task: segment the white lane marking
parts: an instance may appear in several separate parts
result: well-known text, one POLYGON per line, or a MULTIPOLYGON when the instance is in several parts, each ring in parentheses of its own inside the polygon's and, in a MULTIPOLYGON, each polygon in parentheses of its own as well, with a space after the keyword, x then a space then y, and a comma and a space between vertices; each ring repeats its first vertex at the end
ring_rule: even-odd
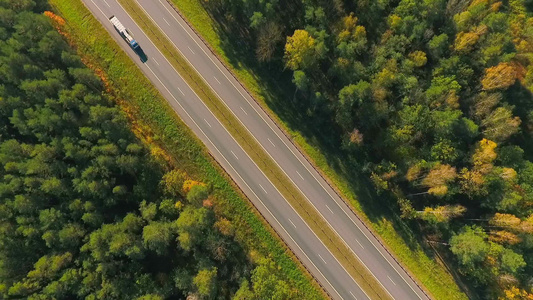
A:
POLYGON ((159 64, 155 58, 152 58, 152 59, 159 67, 159 64))
POLYGON ((267 138, 270 143, 275 147, 276 147, 274 143, 269 139, 271 138, 267 138))
POLYGON ((177 88, 183 96, 185 96, 184 92, 178 87, 177 88))
POLYGON ((111 7, 106 0, 103 0, 105 4, 109 7, 111 7))
POLYGON ((326 265, 327 263, 324 259, 319 253, 318 255, 322 260, 326 265))
POLYGON ((392 280, 390 276, 387 275, 387 276, 391 282, 395 285, 397 284, 392 280))
POLYGON ((240 107, 243 112, 247 115, 248 115, 246 111, 241 107, 240 107))
POLYGON ((362 248, 364 249, 363 245, 356 239, 355 238, 356 241, 361 247, 362 248))
POLYGON ((107 18, 107 16, 100 8, 93 0, 90 1, 98 8, 98 9, 102 14, 103 15, 107 18))
POLYGON ((357 300, 357 299, 354 294, 350 291, 351 296, 355 299, 357 300))
POLYGON ((162 19, 165 21, 168 26, 171 26, 169 22, 163 17, 162 19))
MULTIPOLYGON (((309 257, 300 246, 283 226, 276 217, 271 211, 251 188, 249 185, 236 170, 222 153, 215 145, 181 104, 172 94, 159 78, 147 64, 146 66, 170 95, 174 100, 181 108, 189 118, 217 151, 221 156, 253 194, 268 212, 276 222, 283 230, 301 252, 315 268, 324 279, 332 288, 341 299, 343 298, 337 290, 320 270, 309 257)), ((317 239, 328 252, 329 250, 310 228, 306 223, 307 228, 314 234, 317 239)), ((343 266, 339 263, 340 266, 349 274, 343 266)), ((294 208, 289 204, 289 205, 293 210, 295 212, 294 208)), ((359 288, 360 288, 357 282, 354 281, 359 288)), ((252 161, 257 168, 259 167, 252 161)), ((338 260, 332 255, 335 259, 338 263, 338 260)), ((178 76, 182 77, 181 76, 178 72, 178 76)), ((233 138, 234 142, 236 143, 235 139, 233 138)), ((155 46, 152 41, 152 45, 155 46)))
POLYGON ((222 83, 214 76, 214 79, 220 84, 222 83))
POLYGON ((296 227, 296 226, 292 221, 290 218, 288 219, 290 223, 294 226, 295 229, 296 227))
POLYGON ((305 180, 301 174, 296 170, 297 174, 299 175, 302 180, 305 180))
POLYGON ((196 53, 188 46, 187 46, 190 51, 194 54, 196 53))
MULTIPOLYGON (((237 160, 239 159, 236 155, 232 150, 230 150, 231 152, 237 160)), ((265 192, 266 192, 266 191, 265 190, 265 192)))
POLYGON ((332 214, 334 214, 334 213, 328 205, 327 204, 325 205, 332 214))
POLYGON ((265 189, 260 183, 259 185, 263 190, 267 195, 268 193, 265 189))
POLYGON ((210 128, 211 127, 212 127, 206 119, 204 117, 204 120, 210 128))

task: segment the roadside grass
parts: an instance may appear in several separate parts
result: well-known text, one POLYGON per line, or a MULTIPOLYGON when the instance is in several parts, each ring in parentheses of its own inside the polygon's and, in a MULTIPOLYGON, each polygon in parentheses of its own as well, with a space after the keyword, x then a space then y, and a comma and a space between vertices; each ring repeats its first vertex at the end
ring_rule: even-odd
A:
POLYGON ((259 257, 270 257, 279 267, 291 286, 295 288, 299 299, 323 299, 327 296, 305 269, 297 263, 297 259, 281 241, 273 230, 232 182, 199 141, 127 55, 106 32, 99 22, 95 19, 80 0, 48 0, 55 12, 66 20, 63 33, 76 48, 86 64, 108 83, 109 92, 117 97, 117 101, 134 119, 135 126, 142 127, 149 139, 169 153, 180 169, 196 180, 208 183, 213 187, 215 208, 217 215, 228 218, 234 226, 236 240, 243 245, 253 260, 259 257))
POLYGON ((289 78, 283 78, 256 62, 251 53, 243 51, 242 42, 227 35, 219 24, 206 10, 200 0, 166 0, 172 3, 202 37, 214 52, 237 77, 265 110, 289 136, 324 176, 336 191, 344 197, 362 220, 369 226, 407 269, 436 299, 468 299, 443 264, 427 246, 423 245, 419 234, 415 232, 388 206, 389 201, 380 201, 367 178, 348 164, 345 158, 322 133, 305 128, 309 123, 302 122, 302 117, 296 116, 295 112, 286 107, 294 91, 289 78))
POLYGON ((332 229, 319 213, 293 184, 285 174, 263 149, 251 134, 215 94, 199 75, 165 36, 150 18, 134 0, 118 0, 118 1, 164 55, 183 78, 209 108, 218 119, 264 173, 306 222, 313 231, 372 299, 386 299, 390 297, 379 283, 332 229))

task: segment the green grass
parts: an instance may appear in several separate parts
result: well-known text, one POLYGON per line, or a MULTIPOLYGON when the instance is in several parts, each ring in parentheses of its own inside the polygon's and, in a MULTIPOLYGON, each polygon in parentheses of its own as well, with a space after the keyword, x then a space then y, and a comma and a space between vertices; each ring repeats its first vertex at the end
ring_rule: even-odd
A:
POLYGON ((236 188, 195 136, 180 119, 159 93, 126 54, 106 32, 99 22, 93 17, 80 0, 48 0, 55 11, 66 20, 65 33, 74 45, 86 64, 100 75, 106 78, 110 93, 127 102, 128 109, 133 109, 133 116, 148 129, 156 142, 169 153, 181 169, 194 179, 208 183, 213 187, 215 200, 215 210, 218 215, 228 218, 236 228, 236 239, 245 247, 252 257, 259 256, 270 257, 277 263, 291 286, 295 287, 299 299, 323 299, 325 294, 292 254, 276 236, 274 232, 258 214, 250 204, 236 188))
POLYGON ((343 158, 338 156, 333 150, 327 148, 325 138, 311 134, 304 135, 305 128, 294 121, 294 113, 286 110, 282 106, 284 101, 278 99, 291 99, 294 91, 275 80, 279 75, 269 73, 266 68, 258 65, 249 53, 244 53, 235 41, 227 37, 216 21, 211 18, 199 0, 171 0, 184 16, 200 34, 213 50, 247 88, 274 120, 279 124, 326 178, 373 231, 377 233, 387 247, 422 285, 437 299, 467 299, 466 295, 462 292, 452 276, 440 262, 430 256, 431 252, 424 248, 419 241, 419 236, 415 233, 390 208, 385 207, 368 185, 366 178, 360 178, 361 174, 343 163, 343 158))
POLYGON ((273 183, 315 233, 371 298, 387 299, 388 295, 378 282, 346 246, 338 236, 319 214, 318 212, 290 181, 290 180, 261 147, 247 130, 236 118, 233 114, 213 92, 180 54, 177 50, 148 16, 144 12, 134 0, 118 0, 130 15, 182 76, 241 146, 264 173, 273 183))

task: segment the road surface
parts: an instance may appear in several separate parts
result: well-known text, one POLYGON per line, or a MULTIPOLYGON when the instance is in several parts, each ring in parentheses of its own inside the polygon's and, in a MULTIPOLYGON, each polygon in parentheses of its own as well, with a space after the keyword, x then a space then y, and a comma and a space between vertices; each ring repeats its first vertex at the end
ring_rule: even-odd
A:
MULTIPOLYGON (((284 198, 169 63, 116 0, 82 0, 89 9, 154 84, 184 121, 198 136, 217 160, 232 177, 299 258, 334 299, 368 299, 368 297, 284 198), (108 19, 113 15, 117 17, 133 35, 148 57, 148 61, 144 64, 114 29, 108 19)), ((428 299, 428 297, 386 250, 261 108, 251 97, 166 0, 137 0, 139 4, 212 89, 249 131, 300 191, 319 212, 326 221, 394 299, 428 299)))

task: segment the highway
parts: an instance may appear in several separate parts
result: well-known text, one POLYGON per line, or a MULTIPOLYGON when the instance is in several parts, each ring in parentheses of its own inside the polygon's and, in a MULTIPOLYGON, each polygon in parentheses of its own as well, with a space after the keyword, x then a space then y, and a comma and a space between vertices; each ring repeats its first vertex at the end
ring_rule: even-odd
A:
MULTIPOLYGON (((333 299, 370 299, 283 197, 276 188, 244 151, 142 31, 116 0, 82 0, 89 9, 158 89, 184 121, 207 147, 210 152, 251 200, 257 208, 329 294, 333 299), (133 35, 148 57, 148 61, 142 63, 139 58, 114 29, 108 18, 114 14, 133 35)), ((374 276, 393 299, 425 299, 429 298, 379 242, 283 133, 187 24, 166 0, 136 0, 146 13, 197 71, 204 80, 223 101, 292 182, 317 210, 331 227, 374 276)))

